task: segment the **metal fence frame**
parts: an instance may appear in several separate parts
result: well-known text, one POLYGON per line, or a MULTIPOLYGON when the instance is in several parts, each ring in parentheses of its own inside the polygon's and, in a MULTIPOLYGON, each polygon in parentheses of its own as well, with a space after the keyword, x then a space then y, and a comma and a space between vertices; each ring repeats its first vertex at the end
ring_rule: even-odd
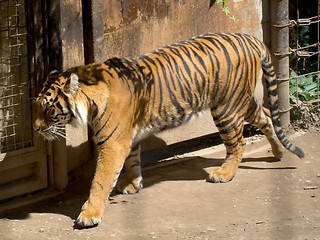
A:
POLYGON ((8 0, 4 1, 0 1, 0 86, 0 153, 16 150, 32 146, 32 134, 30 116, 29 72, 28 66, 27 41, 27 19, 25 13, 25 6, 24 1, 18 0, 8 0))
POLYGON ((288 79, 282 79, 289 82, 291 87, 290 91, 291 109, 299 113, 299 117, 293 122, 304 128, 315 127, 320 128, 320 119, 319 115, 320 111, 320 93, 319 89, 320 81, 320 43, 320 14, 319 10, 320 6, 320 0, 318 0, 318 5, 313 7, 317 8, 317 16, 300 17, 299 0, 291 0, 292 2, 295 1, 297 7, 296 12, 296 19, 291 19, 286 27, 291 30, 295 30, 294 34, 290 34, 290 40, 295 42, 294 47, 292 43, 287 54, 291 57, 296 57, 297 61, 295 66, 290 65, 290 75, 288 79), (317 61, 317 67, 316 71, 305 72, 302 74, 292 74, 295 73, 292 69, 299 73, 299 61, 305 62, 316 55, 317 61), (313 31, 318 31, 313 35, 317 37, 316 41, 307 45, 302 46, 299 31, 301 26, 308 26, 308 27, 309 35, 311 35, 313 31), (313 79, 313 84, 303 90, 299 85, 308 77, 313 79), (309 90, 312 95, 312 100, 308 99, 302 99, 301 94, 310 94, 303 91, 309 90), (314 24, 317 26, 312 29, 310 26, 314 24), (317 51, 314 51, 316 47, 317 51))

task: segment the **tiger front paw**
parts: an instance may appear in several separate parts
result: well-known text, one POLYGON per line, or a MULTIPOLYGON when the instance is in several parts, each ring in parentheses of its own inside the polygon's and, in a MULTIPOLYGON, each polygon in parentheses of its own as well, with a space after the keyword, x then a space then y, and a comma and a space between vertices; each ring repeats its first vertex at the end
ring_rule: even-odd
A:
POLYGON ((83 205, 82 210, 75 222, 75 225, 79 227, 92 227, 98 225, 101 221, 103 210, 96 209, 92 207, 89 207, 88 201, 83 205))
POLYGON ((220 169, 214 170, 212 171, 207 180, 208 182, 221 183, 225 183, 232 180, 234 176, 234 173, 229 171, 224 170, 223 168, 218 168, 220 169))
POLYGON ((116 191, 123 194, 131 194, 139 192, 139 190, 143 188, 143 182, 141 177, 140 177, 130 181, 126 180, 128 179, 123 179, 119 180, 116 187, 116 191))

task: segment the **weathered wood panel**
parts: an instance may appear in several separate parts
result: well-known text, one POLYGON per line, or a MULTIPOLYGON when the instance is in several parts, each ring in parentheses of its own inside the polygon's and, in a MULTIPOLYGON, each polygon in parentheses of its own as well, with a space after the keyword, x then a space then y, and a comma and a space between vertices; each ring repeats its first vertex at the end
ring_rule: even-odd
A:
MULTIPOLYGON (((60 23, 60 33, 62 45, 62 63, 63 71, 71 67, 85 64, 84 49, 84 34, 83 15, 83 11, 88 11, 91 9, 83 9, 81 0, 64 0, 60 2, 60 14, 61 18, 60 23)), ((67 137, 66 144, 67 160, 63 163, 61 160, 60 164, 65 164, 64 170, 67 171, 72 169, 89 159, 91 155, 90 144, 88 141, 88 136, 87 129, 74 128, 68 125, 66 128, 67 137)), ((54 150, 55 154, 61 153, 57 145, 54 150)))
MULTIPOLYGON (((210 32, 238 32, 250 34, 262 39, 262 10, 261 1, 255 0, 238 0, 230 1, 228 6, 231 12, 235 15, 237 22, 229 19, 221 9, 221 5, 217 5, 214 1, 180 0, 156 0, 150 1, 144 0, 140 1, 136 0, 92 0, 93 6, 92 12, 93 16, 92 28, 95 33, 93 37, 93 48, 100 51, 93 51, 94 61, 103 61, 107 58, 117 56, 133 57, 153 50, 159 47, 197 35, 210 32)), ((146 150, 163 144, 169 144, 204 135, 216 131, 212 120, 210 114, 207 113, 197 121, 179 128, 158 134, 155 137, 160 141, 146 141, 144 144, 146 150)), ((262 87, 260 84, 258 94, 258 98, 262 99, 262 87)))
POLYGON ((174 0, 168 1, 160 0, 148 1, 110 0, 108 1, 101 1, 103 5, 102 17, 104 21, 96 22, 92 26, 103 26, 104 36, 104 58, 115 56, 136 56, 170 43, 186 39, 192 36, 210 32, 237 32, 248 33, 256 36, 261 39, 262 37, 262 29, 261 25, 262 15, 262 7, 260 1, 243 0, 229 1, 229 8, 239 22, 235 22, 227 17, 221 9, 221 5, 213 4, 210 8, 210 1, 184 0, 174 0))

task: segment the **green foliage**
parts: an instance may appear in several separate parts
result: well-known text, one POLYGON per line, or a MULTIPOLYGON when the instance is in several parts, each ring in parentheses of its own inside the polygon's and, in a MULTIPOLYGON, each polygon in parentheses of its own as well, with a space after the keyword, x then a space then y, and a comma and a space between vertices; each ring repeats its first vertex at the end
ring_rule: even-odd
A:
POLYGON ((239 22, 239 20, 237 20, 233 14, 232 14, 228 8, 228 4, 226 0, 217 0, 216 2, 219 4, 223 5, 222 6, 221 10, 232 20, 236 22, 239 22))
POLYGON ((290 88, 289 89, 290 93, 290 97, 293 101, 293 98, 297 98, 302 101, 310 101, 318 98, 318 91, 319 85, 318 87, 317 80, 318 74, 314 74, 300 77, 296 78, 298 75, 296 72, 291 69, 290 70, 290 77, 294 78, 290 80, 289 84, 290 88))
POLYGON ((304 128, 315 127, 319 127, 320 122, 319 107, 320 102, 319 97, 319 85, 318 62, 317 54, 313 56, 308 53, 313 50, 308 48, 312 40, 310 38, 310 30, 309 25, 305 25, 301 26, 296 26, 290 29, 290 49, 298 49, 303 48, 299 51, 306 53, 302 55, 294 54, 290 56, 290 76, 289 87, 290 101, 293 107, 290 113, 292 122, 294 120, 294 124, 304 128))

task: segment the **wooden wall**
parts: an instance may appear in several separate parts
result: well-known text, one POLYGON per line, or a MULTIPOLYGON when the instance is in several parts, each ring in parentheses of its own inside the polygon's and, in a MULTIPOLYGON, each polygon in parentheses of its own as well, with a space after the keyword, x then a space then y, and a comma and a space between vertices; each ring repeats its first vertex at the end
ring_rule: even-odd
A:
MULTIPOLYGON (((108 58, 115 56, 132 57, 142 54, 162 46, 200 34, 211 32, 236 32, 247 33, 263 39, 263 27, 268 33, 268 14, 263 13, 263 9, 269 9, 267 0, 262 8, 262 0, 228 0, 228 7, 238 21, 230 20, 221 9, 222 6, 218 4, 213 0, 200 1, 194 0, 82 0, 60 0, 62 54, 63 64, 63 69, 86 63, 103 61, 108 58)), ((153 141, 144 144, 144 149, 149 149, 204 135, 216 131, 211 116, 207 113, 196 122, 172 131, 157 134, 153 141)), ((69 170, 80 164, 87 155, 83 152, 88 152, 89 146, 85 144, 87 132, 80 130, 68 128, 70 141, 67 141, 69 170)), ((258 95, 261 100, 261 88, 258 95)))
POLYGON ((92 2, 99 7, 92 10, 94 16, 92 26, 95 31, 94 40, 94 49, 104 49, 98 53, 94 52, 96 62, 114 56, 126 56, 133 57, 147 52, 167 44, 186 39, 195 35, 211 32, 238 32, 252 34, 262 39, 262 10, 261 1, 257 0, 229 0, 229 9, 235 16, 237 20, 236 22, 228 18, 221 9, 221 5, 209 0, 205 1, 189 0, 154 0, 150 1, 146 0, 139 1, 135 0, 93 0, 92 2))

